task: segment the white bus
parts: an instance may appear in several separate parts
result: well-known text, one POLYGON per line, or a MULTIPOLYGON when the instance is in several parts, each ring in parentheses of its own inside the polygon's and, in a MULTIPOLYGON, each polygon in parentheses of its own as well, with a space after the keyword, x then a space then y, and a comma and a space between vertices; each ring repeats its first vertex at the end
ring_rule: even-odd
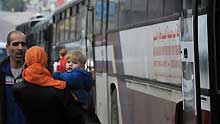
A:
POLYGON ((53 20, 43 28, 43 34, 38 36, 46 36, 48 42, 52 43, 52 58, 59 46, 64 45, 70 50, 81 50, 88 58, 88 70, 92 71, 94 75, 94 97, 95 113, 102 124, 201 124, 219 124, 220 120, 219 116, 220 112, 219 81, 219 57, 220 53, 218 48, 219 42, 218 25, 219 27, 220 3, 218 0, 79 0, 65 4, 55 11, 52 16, 53 20))

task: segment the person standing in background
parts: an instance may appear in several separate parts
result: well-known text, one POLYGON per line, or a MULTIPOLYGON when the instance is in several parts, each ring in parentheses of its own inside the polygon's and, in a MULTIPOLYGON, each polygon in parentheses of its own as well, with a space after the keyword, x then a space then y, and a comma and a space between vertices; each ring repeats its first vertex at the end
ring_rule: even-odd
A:
POLYGON ((67 53, 67 51, 65 47, 61 47, 59 51, 59 60, 57 64, 57 68, 56 71, 60 72, 64 72, 66 69, 66 58, 65 57, 67 53))
POLYGON ((0 101, 1 119, 0 121, 4 124, 25 124, 25 119, 23 114, 19 106, 15 103, 14 98, 12 92, 12 86, 17 83, 19 83, 23 80, 21 75, 24 65, 24 56, 27 49, 26 42, 26 38, 25 34, 19 31, 12 31, 8 34, 7 39, 7 41, 6 48, 9 56, 4 59, 0 64, 0 101))

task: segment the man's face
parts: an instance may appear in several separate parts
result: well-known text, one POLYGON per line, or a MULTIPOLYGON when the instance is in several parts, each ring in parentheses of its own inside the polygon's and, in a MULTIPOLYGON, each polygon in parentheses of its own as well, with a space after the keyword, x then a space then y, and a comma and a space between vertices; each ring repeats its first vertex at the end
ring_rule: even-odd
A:
POLYGON ((17 62, 15 63, 19 62, 22 62, 24 58, 25 53, 27 48, 25 39, 25 35, 21 33, 12 33, 10 39, 11 39, 11 43, 6 45, 7 50, 12 61, 17 62))

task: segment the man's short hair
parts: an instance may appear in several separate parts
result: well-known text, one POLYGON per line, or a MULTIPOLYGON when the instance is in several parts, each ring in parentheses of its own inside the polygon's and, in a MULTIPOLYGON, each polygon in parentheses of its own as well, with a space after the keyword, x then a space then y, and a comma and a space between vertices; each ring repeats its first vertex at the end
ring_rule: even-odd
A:
MULTIPOLYGON (((25 34, 22 32, 17 30, 13 30, 13 31, 9 32, 9 34, 7 35, 7 43, 9 46, 12 41, 11 41, 11 36, 12 34, 25 34)), ((24 35, 25 36, 25 35, 24 35)), ((25 38, 26 38, 26 37, 25 38)))

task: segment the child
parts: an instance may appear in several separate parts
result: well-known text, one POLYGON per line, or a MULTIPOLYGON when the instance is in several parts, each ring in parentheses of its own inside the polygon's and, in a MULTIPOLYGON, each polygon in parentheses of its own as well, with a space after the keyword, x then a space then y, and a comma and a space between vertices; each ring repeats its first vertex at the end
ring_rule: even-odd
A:
POLYGON ((68 87, 72 89, 71 91, 72 95, 77 102, 82 106, 87 104, 88 96, 88 92, 91 87, 92 83, 92 77, 89 72, 88 72, 84 69, 86 61, 86 59, 80 51, 75 51, 71 53, 66 55, 66 71, 62 73, 56 72, 54 74, 54 78, 66 81, 68 87))
POLYGON ((57 67, 54 67, 57 69, 54 71, 63 72, 65 71, 65 67, 66 61, 65 57, 67 53, 67 49, 66 51, 65 47, 61 47, 63 48, 60 48, 59 55, 60 58, 58 59, 60 59, 57 64, 57 67))

